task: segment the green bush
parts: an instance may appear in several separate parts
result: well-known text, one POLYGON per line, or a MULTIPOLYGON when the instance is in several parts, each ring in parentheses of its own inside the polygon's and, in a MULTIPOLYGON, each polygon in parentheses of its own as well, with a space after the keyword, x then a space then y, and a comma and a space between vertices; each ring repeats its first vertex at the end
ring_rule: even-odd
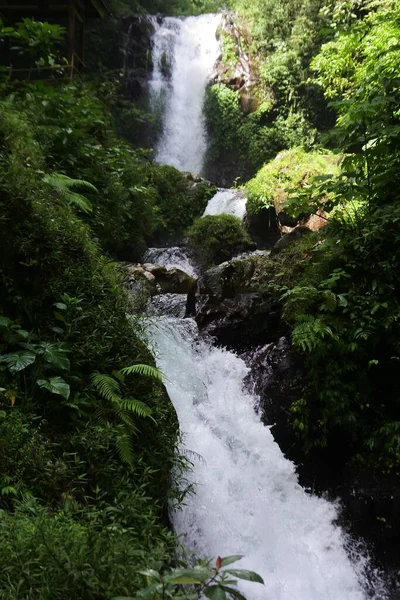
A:
POLYGON ((151 164, 147 168, 148 183, 151 187, 154 195, 154 204, 156 208, 156 221, 152 238, 155 242, 175 241, 182 237, 186 229, 193 223, 194 219, 202 215, 210 198, 214 195, 216 188, 204 182, 195 182, 191 191, 189 178, 172 166, 151 164))
POLYGON ((145 579, 137 572, 148 568, 159 569, 164 562, 168 561, 172 538, 157 525, 156 518, 149 508, 147 499, 143 493, 128 491, 119 495, 111 508, 99 500, 97 508, 81 510, 65 509, 51 514, 31 500, 27 499, 13 515, 0 511, 0 534, 2 541, 0 552, 2 567, 0 577, 0 599, 5 600, 18 600, 22 598, 44 600, 79 598, 83 600, 108 600, 118 595, 128 595, 131 591, 142 587, 145 579))
MULTIPOLYGON (((291 192, 300 193, 301 189, 307 190, 315 177, 329 174, 336 175, 338 171, 338 157, 334 155, 323 154, 318 152, 307 153, 303 148, 293 148, 279 154, 275 159, 262 167, 255 177, 246 184, 248 195, 247 209, 250 214, 257 214, 261 209, 274 206, 278 214, 283 210, 289 210, 287 203, 291 192)), ((290 210, 295 211, 295 207, 291 206, 290 210)))
POLYGON ((235 254, 255 248, 244 228, 240 219, 231 215, 224 215, 209 215, 197 220, 189 230, 187 234, 192 245, 199 257, 201 261, 208 265, 220 263, 231 259, 235 254))

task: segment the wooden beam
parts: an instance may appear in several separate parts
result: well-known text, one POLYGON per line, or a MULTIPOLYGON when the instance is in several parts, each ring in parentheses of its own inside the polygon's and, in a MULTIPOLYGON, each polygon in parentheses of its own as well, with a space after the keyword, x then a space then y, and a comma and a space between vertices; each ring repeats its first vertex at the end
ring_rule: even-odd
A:
POLYGON ((71 0, 69 8, 68 36, 68 62, 72 67, 73 72, 74 58, 75 36, 75 0, 71 0))

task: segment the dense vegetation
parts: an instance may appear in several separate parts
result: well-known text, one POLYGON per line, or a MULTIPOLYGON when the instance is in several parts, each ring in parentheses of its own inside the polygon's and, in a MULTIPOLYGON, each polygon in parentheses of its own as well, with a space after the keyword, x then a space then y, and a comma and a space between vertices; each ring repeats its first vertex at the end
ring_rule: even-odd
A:
MULTIPOLYGON (((197 572, 168 570, 176 541, 162 524, 167 497, 173 495, 169 480, 177 434, 176 418, 146 344, 140 321, 129 318, 130 304, 116 260, 139 260, 149 240, 170 240, 182 234, 202 212, 211 189, 199 186, 194 194, 186 177, 171 167, 159 167, 149 162, 147 152, 134 147, 117 136, 115 115, 122 99, 114 79, 69 83, 61 81, 63 60, 57 47, 65 32, 59 27, 27 21, 15 28, 0 24, 0 45, 10 39, 31 67, 60 66, 51 83, 9 81, 5 69, 0 70, 0 511, 1 549, 0 598, 7 600, 60 598, 104 599, 132 594, 151 583, 155 595, 172 597, 187 579, 212 599, 236 594, 212 585, 229 560, 201 566, 197 572)), ((214 134, 209 153, 213 161, 228 159, 237 176, 249 178, 250 208, 254 214, 273 204, 293 217, 323 211, 329 223, 321 232, 306 237, 290 250, 293 261, 277 275, 285 319, 291 328, 293 345, 302 356, 309 381, 291 411, 291 421, 306 449, 340 445, 346 462, 382 473, 400 472, 400 399, 396 376, 400 358, 399 153, 400 10, 398 2, 357 0, 292 0, 285 2, 231 0, 250 34, 249 50, 258 72, 258 108, 249 114, 240 109, 237 92, 221 82, 209 90, 206 111, 214 134), (279 151, 290 148, 277 159, 264 166, 279 151)), ((208 264, 230 258, 233 251, 250 245, 241 225, 231 217, 197 220, 188 234, 208 264)), ((114 0, 115 9, 191 13, 215 9, 219 4, 179 0, 174 3, 114 0)), ((222 60, 232 61, 232 48, 227 43, 222 60)))
POLYGON ((312 237, 299 248, 299 262, 302 268, 283 296, 284 314, 293 329, 292 342, 304 358, 308 381, 302 396, 292 407, 292 423, 308 449, 316 445, 331 448, 339 444, 346 460, 353 464, 387 472, 398 472, 400 457, 400 397, 394 381, 399 357, 399 280, 398 276, 399 198, 397 193, 399 129, 397 107, 399 74, 399 6, 395 1, 377 5, 373 3, 339 2, 334 4, 327 41, 316 56, 308 58, 308 72, 313 74, 312 86, 319 86, 337 117, 336 127, 325 140, 338 155, 314 171, 323 156, 293 150, 266 165, 248 185, 251 210, 260 210, 276 201, 292 216, 324 210, 329 222, 317 241, 312 237))
POLYGON ((232 215, 224 214, 219 215, 209 215, 196 220, 187 233, 189 240, 197 255, 200 261, 204 266, 208 266, 221 263, 230 259, 237 254, 254 248, 254 245, 242 224, 241 219, 232 215))

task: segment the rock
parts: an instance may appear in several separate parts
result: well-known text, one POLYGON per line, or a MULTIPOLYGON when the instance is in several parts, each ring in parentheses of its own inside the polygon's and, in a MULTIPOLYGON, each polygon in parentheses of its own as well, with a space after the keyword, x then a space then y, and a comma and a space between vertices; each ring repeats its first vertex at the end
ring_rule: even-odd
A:
POLYGON ((279 240, 281 235, 274 207, 271 207, 260 210, 256 215, 247 214, 245 218, 245 227, 249 234, 252 240, 256 242, 258 248, 263 249, 270 248, 279 240))
POLYGON ((196 280, 183 271, 175 268, 168 270, 164 267, 160 267, 157 271, 153 270, 152 272, 162 293, 183 294, 189 294, 196 284, 196 280))
POLYGON ((280 325, 280 314, 279 295, 264 289, 272 275, 275 264, 266 256, 251 256, 244 259, 234 259, 206 271, 199 281, 196 301, 192 298, 188 305, 190 309, 190 314, 194 314, 200 329, 214 336, 220 344, 239 350, 261 343, 266 339, 271 340, 276 339, 280 325))
POLYGON ((229 59, 224 63, 222 53, 210 78, 211 84, 223 84, 227 86, 238 93, 241 109, 246 115, 256 111, 260 105, 258 90, 259 78, 255 67, 247 50, 250 46, 251 42, 251 37, 249 32, 243 24, 239 24, 234 14, 227 14, 223 16, 219 32, 220 37, 230 39, 233 47, 229 54, 229 59))
POLYGON ((241 356, 250 370, 245 382, 260 398, 259 411, 264 424, 274 426, 274 437, 284 451, 296 444, 296 440, 293 429, 289 426, 288 412, 291 405, 300 395, 305 378, 301 362, 298 356, 292 349, 290 343, 286 337, 280 337, 277 341, 248 350, 241 356))
POLYGON ((294 241, 298 239, 298 238, 311 232, 310 228, 303 226, 298 226, 289 233, 286 234, 280 239, 276 242, 271 251, 271 254, 276 254, 288 246, 294 241))
MULTIPOLYGON (((301 360, 285 337, 281 337, 276 342, 250 349, 240 355, 250 369, 246 382, 247 386, 260 397, 258 409, 262 420, 266 425, 272 426, 272 432, 283 453, 296 464, 300 483, 315 493, 327 495, 333 501, 340 497, 342 510, 340 518, 341 524, 357 537, 361 537, 373 544, 373 549, 379 558, 389 569, 398 568, 398 561, 400 542, 400 488, 398 477, 379 474, 353 466, 346 466, 347 456, 342 451, 340 438, 331 440, 327 449, 321 448, 313 449, 306 454, 300 440, 296 436, 292 427, 289 410, 293 402, 301 397, 302 389, 306 383, 306 375, 301 360)), ((389 596, 394 599, 399 596, 389 596)))

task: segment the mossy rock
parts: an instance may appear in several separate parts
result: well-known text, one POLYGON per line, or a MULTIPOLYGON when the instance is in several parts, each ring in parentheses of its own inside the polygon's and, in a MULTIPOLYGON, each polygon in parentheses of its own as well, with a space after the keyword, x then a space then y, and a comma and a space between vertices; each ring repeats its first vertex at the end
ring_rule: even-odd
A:
POLYGON ((241 220, 237 217, 230 215, 223 214, 221 215, 208 215, 196 221, 187 233, 190 243, 198 256, 201 262, 206 265, 219 264, 230 259, 236 254, 249 250, 253 250, 256 246, 252 241, 244 228, 241 220))

